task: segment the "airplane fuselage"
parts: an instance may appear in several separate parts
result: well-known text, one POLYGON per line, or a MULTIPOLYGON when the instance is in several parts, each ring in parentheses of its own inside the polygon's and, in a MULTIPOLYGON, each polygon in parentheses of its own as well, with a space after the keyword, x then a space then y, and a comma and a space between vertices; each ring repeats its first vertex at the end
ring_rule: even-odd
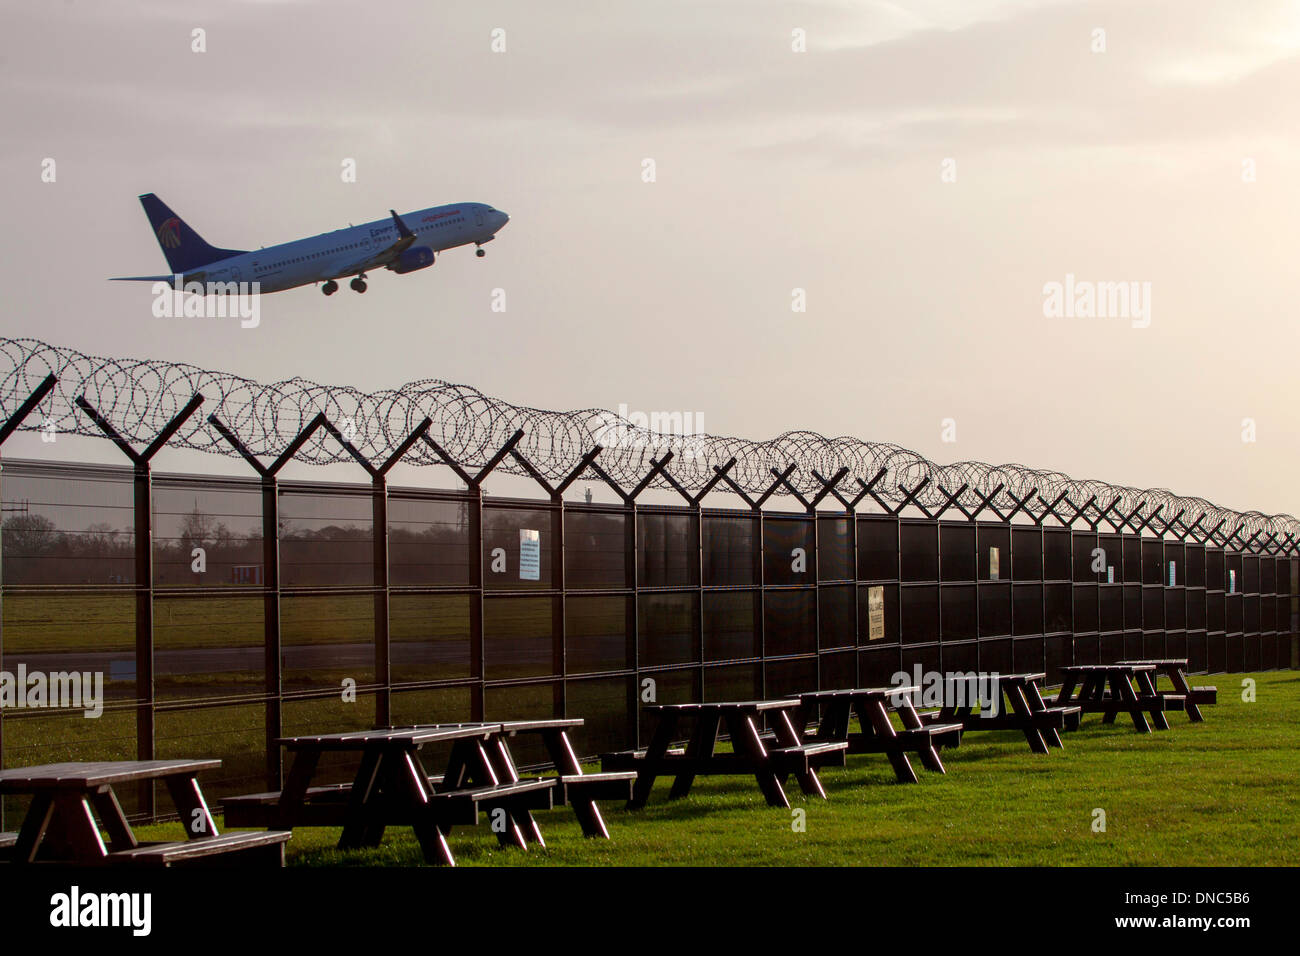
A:
MULTIPOLYGON (((198 281, 221 282, 258 282, 262 293, 279 291, 329 280, 355 276, 357 262, 392 245, 399 237, 392 219, 380 219, 368 223, 256 250, 214 263, 200 271, 205 275, 198 281)), ((456 247, 490 241, 501 227, 503 214, 482 203, 461 203, 433 207, 402 215, 402 221, 418 236, 413 247, 427 247, 436 253, 456 247)))

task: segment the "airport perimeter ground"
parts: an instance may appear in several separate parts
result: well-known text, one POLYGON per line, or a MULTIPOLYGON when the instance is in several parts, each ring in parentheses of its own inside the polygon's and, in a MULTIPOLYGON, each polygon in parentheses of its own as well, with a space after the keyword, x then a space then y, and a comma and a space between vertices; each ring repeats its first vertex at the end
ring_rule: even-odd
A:
MULTIPOLYGON (((667 801, 668 781, 660 780, 646 810, 634 812, 606 805, 611 841, 585 840, 567 807, 539 814, 547 851, 500 849, 486 826, 455 829, 450 840, 459 865, 506 866, 1038 865, 1247 866, 1300 864, 1300 728, 1300 671, 1277 671, 1258 674, 1221 674, 1193 681, 1219 687, 1219 705, 1205 709, 1206 722, 1192 725, 1183 713, 1170 713, 1171 730, 1139 736, 1124 716, 1107 727, 1098 715, 1086 715, 1080 731, 1064 736, 1065 750, 1035 756, 1016 732, 969 733, 959 749, 944 752, 946 777, 922 771, 919 785, 897 785, 884 756, 851 756, 848 767, 822 771, 828 801, 805 799, 791 780, 793 806, 806 809, 805 832, 795 832, 792 811, 767 807, 753 782, 742 778, 702 778, 686 800, 667 801), (1243 701, 1243 681, 1255 681, 1255 702, 1243 701), (1093 831, 1098 809, 1105 812, 1105 832, 1093 831)), ((380 848, 340 853, 337 829, 299 829, 286 848, 289 866, 419 866, 419 849, 409 830, 390 829, 380 848)), ((182 839, 179 823, 137 829, 143 839, 182 839)))

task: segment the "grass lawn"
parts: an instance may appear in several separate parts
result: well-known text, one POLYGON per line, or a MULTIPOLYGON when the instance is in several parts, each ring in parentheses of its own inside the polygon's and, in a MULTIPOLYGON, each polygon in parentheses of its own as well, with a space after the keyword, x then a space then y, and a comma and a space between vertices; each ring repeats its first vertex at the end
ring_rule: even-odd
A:
MULTIPOLYGON (((1106 727, 1098 715, 1085 715, 1081 731, 1064 736, 1065 750, 1035 756, 1016 732, 969 732, 959 749, 945 751, 946 777, 920 770, 919 785, 898 785, 884 755, 850 756, 848 768, 822 771, 828 801, 803 798, 793 780, 786 786, 795 808, 806 809, 806 831, 795 832, 792 811, 767 807, 750 777, 700 778, 687 799, 668 802, 669 781, 661 778, 646 810, 632 812, 607 804, 604 810, 612 841, 585 840, 567 807, 539 814, 547 851, 500 849, 486 826, 454 829, 450 841, 460 865, 512 866, 999 865, 1300 865, 1300 751, 1295 719, 1300 712, 1300 671, 1194 678, 1218 686, 1220 704, 1205 709, 1206 723, 1192 725, 1182 713, 1170 713, 1171 731, 1138 735, 1125 715, 1106 727), (1256 682, 1256 701, 1242 701, 1242 682, 1248 677, 1256 682), (1095 809, 1105 811, 1105 832, 1093 832, 1095 809)), ((410 830, 391 829, 378 849, 342 852, 335 849, 338 829, 299 829, 286 848, 289 865, 421 865, 422 857, 410 830)), ((143 839, 180 839, 179 823, 137 829, 143 839)))

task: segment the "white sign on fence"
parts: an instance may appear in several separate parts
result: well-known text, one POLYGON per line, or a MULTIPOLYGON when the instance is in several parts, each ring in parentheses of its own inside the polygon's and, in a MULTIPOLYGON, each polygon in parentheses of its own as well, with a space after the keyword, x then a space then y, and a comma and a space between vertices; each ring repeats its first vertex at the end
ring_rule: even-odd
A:
POLYGON ((520 543, 519 576, 521 580, 528 580, 537 581, 540 577, 540 531, 520 528, 520 543))
POLYGON ((884 592, 883 586, 873 586, 868 589, 868 641, 880 640, 885 637, 884 592))

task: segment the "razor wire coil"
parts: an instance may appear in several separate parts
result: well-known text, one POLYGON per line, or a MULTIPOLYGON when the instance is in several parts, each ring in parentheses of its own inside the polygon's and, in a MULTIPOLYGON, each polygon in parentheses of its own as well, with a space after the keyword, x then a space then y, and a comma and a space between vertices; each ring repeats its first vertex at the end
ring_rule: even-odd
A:
MULTIPOLYGON (((642 427, 603 409, 553 411, 512 404, 486 395, 470 386, 430 378, 375 392, 322 384, 299 377, 266 383, 177 361, 101 358, 29 338, 0 338, 0 419, 11 415, 50 373, 58 383, 19 427, 28 431, 50 426, 63 433, 102 437, 96 424, 74 402, 82 395, 128 441, 147 445, 196 393, 206 398, 200 413, 189 417, 167 444, 227 456, 239 454, 206 419, 214 413, 254 455, 276 458, 319 413, 346 432, 353 446, 371 462, 383 461, 429 416, 429 435, 466 470, 484 465, 521 429, 524 435, 516 447, 549 482, 561 481, 597 444, 603 447, 596 463, 613 481, 629 489, 643 480, 669 450, 675 453, 668 470, 676 484, 693 493, 702 489, 734 458, 728 477, 747 494, 760 496, 773 485, 773 474, 794 465, 796 470, 773 493, 814 495, 824 487, 813 472, 827 478, 847 467, 842 487, 848 497, 880 475, 872 490, 884 501, 940 508, 955 503, 974 510, 986 499, 1008 510, 1016 500, 1067 501, 1078 507, 1091 500, 1119 515, 1159 513, 1167 523, 1180 514, 1184 528, 1198 521, 1203 534, 1217 527, 1246 541, 1253 536, 1300 537, 1300 523, 1292 515, 1230 510, 1200 497, 1180 496, 1166 489, 1141 489, 1019 465, 967 461, 939 464, 898 445, 798 430, 761 441, 718 435, 667 434, 642 427)), ((353 460, 325 430, 319 430, 294 454, 294 460, 317 465, 353 460)), ((422 466, 445 463, 426 443, 416 442, 402 460, 422 466)), ((517 459, 507 455, 497 469, 515 475, 528 475, 517 459)), ((655 474, 651 487, 671 488, 664 476, 655 474)), ((732 490, 723 482, 715 490, 732 490)))

